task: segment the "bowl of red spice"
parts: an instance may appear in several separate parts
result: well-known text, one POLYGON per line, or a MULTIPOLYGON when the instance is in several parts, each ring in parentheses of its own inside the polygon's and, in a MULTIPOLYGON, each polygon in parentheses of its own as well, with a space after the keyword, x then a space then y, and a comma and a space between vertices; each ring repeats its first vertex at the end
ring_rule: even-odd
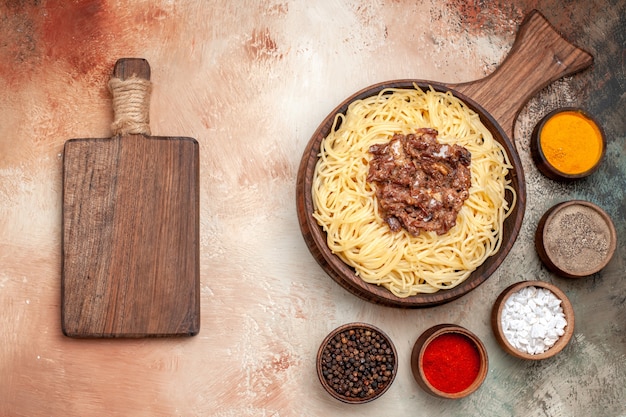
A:
POLYGON ((416 381, 425 391, 433 396, 450 399, 456 399, 465 397, 476 391, 481 385, 486 377, 488 369, 488 357, 486 349, 482 342, 475 334, 463 327, 452 324, 440 324, 430 328, 420 335, 413 348, 411 358, 411 368, 416 381))
POLYGON ((355 404, 366 403, 378 398, 387 391, 396 377, 397 365, 397 351, 391 340, 382 330, 371 324, 356 322, 343 325, 330 332, 320 345, 317 356, 317 374, 322 386, 332 397, 345 403, 355 404))
POLYGON ((535 127, 531 136, 531 154, 538 170, 550 179, 564 181, 570 181, 586 177, 597 170, 605 154, 606 142, 604 131, 598 122, 589 113, 582 109, 573 107, 565 107, 554 110, 543 117, 535 127))
POLYGON ((553 284, 536 280, 515 283, 506 288, 497 298, 492 309, 491 318, 492 328, 497 341, 504 351, 517 358, 531 360, 540 360, 552 357, 562 351, 569 342, 573 334, 574 328, 574 311, 571 303, 565 293, 553 284))
POLYGON ((607 266, 614 254, 617 244, 616 230, 610 216, 596 204, 582 200, 571 200, 556 204, 544 213, 538 224, 535 235, 535 247, 540 258, 547 268, 558 275, 569 278, 578 278, 590 276, 600 271, 607 266))

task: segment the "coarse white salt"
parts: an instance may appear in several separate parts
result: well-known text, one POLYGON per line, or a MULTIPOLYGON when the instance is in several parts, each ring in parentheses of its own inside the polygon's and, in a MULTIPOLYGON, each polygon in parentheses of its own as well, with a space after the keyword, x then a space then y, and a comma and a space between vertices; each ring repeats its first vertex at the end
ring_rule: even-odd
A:
POLYGON ((503 333, 508 342, 518 350, 532 355, 543 353, 555 344, 559 337, 564 334, 564 329, 567 323, 561 304, 561 300, 551 291, 547 289, 533 286, 523 288, 509 296, 505 303, 502 311, 501 322, 503 333))

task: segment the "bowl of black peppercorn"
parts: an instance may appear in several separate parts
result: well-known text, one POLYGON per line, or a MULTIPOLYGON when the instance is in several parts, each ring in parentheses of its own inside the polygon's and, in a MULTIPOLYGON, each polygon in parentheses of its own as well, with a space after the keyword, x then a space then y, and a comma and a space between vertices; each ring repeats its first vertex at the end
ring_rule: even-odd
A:
POLYGON ((390 338, 381 330, 370 324, 358 322, 343 325, 335 329, 327 335, 321 344, 317 356, 317 372, 319 380, 324 388, 332 397, 345 403, 356 404, 369 402, 381 396, 388 390, 396 376, 397 366, 397 352, 390 338))

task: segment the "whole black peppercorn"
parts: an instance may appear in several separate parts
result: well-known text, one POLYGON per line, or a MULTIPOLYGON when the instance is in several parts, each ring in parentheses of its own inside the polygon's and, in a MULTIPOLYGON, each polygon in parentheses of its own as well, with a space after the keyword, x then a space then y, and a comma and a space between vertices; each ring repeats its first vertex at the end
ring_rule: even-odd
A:
POLYGON ((339 399, 349 400, 368 400, 376 396, 387 388, 393 379, 396 362, 394 351, 386 337, 378 331, 358 326, 341 331, 320 348, 320 357, 324 358, 318 365, 321 375, 320 380, 324 379, 328 380, 330 375, 334 376, 329 386, 337 395, 339 399))

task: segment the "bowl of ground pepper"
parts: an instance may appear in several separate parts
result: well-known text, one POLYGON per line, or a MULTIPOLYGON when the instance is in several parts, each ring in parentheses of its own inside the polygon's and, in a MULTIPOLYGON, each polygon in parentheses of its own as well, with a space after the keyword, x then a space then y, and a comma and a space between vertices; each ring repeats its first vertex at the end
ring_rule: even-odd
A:
POLYGON ((481 340, 474 334, 463 327, 452 324, 440 324, 430 328, 420 335, 413 348, 411 358, 411 368, 415 379, 419 386, 431 395, 442 398, 455 399, 466 397, 476 391, 481 385, 486 377, 488 369, 488 357, 486 349, 481 340))
POLYGON ((582 109, 571 107, 563 107, 555 110, 547 114, 535 127, 531 136, 531 154, 536 165, 540 172, 552 180, 568 181, 583 178, 588 176, 597 170, 605 154, 606 140, 603 129, 591 115, 582 109))
POLYGON ((317 372, 319 380, 326 391, 334 398, 346 403, 357 404, 369 402, 381 396, 388 390, 396 376, 397 366, 397 351, 389 337, 380 329, 370 324, 356 322, 343 325, 332 331, 321 343, 317 356, 317 372))
POLYGON ((615 251, 617 243, 616 230, 610 217, 602 208, 590 202, 581 200, 569 200, 555 205, 545 212, 538 224, 535 235, 535 244, 538 255, 547 268, 558 275, 569 278, 578 278, 592 275, 603 269, 611 260, 615 251))

